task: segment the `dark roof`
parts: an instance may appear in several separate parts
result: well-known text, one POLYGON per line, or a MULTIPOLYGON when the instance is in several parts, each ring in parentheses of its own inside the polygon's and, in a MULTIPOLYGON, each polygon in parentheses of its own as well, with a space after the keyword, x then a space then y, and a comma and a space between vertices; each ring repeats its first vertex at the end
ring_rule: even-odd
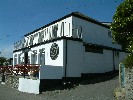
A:
POLYGON ((107 25, 103 24, 100 22, 94 19, 83 14, 79 12, 74 12, 72 13, 71 14, 71 15, 85 20, 99 25, 107 28, 111 28, 107 25))
POLYGON ((16 50, 14 50, 13 53, 16 52, 20 51, 24 51, 26 49, 32 48, 33 47, 40 46, 40 45, 49 43, 53 42, 64 39, 69 40, 82 42, 83 40, 79 38, 68 37, 62 36, 63 37, 59 37, 49 40, 47 40, 43 42, 32 45, 28 46, 30 47, 26 47, 16 50))
POLYGON ((101 23, 101 22, 98 21, 94 19, 83 14, 79 12, 73 12, 65 16, 54 21, 50 23, 35 30, 23 36, 27 36, 42 29, 43 28, 47 27, 57 22, 62 20, 71 16, 74 16, 82 19, 96 24, 102 26, 106 28, 109 28, 109 26, 101 23))

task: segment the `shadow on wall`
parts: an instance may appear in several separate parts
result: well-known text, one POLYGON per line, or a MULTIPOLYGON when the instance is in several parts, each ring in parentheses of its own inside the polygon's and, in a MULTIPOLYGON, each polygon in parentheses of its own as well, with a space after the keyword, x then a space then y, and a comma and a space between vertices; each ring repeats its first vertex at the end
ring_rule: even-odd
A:
POLYGON ((106 81, 113 79, 115 79, 118 75, 119 77, 119 72, 117 71, 112 71, 112 72, 96 74, 88 74, 84 75, 80 78, 65 78, 62 80, 39 80, 41 81, 40 88, 40 93, 42 92, 49 91, 60 90, 69 89, 67 90, 73 89, 78 86, 81 85, 86 85, 98 83, 106 81))
POLYGON ((113 79, 115 79, 118 75, 119 77, 119 71, 113 71, 105 73, 94 74, 90 74, 86 76, 84 76, 82 82, 80 84, 82 85, 93 84, 107 81, 113 79))

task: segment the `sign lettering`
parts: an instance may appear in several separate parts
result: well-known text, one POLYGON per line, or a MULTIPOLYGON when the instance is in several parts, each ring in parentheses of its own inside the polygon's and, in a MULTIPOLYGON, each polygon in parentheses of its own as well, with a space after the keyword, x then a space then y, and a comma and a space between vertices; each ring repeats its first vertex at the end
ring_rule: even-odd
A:
POLYGON ((44 42, 48 40, 53 39, 55 38, 64 36, 78 38, 82 38, 82 27, 77 25, 74 25, 73 23, 73 30, 72 27, 71 23, 63 22, 61 22, 53 25, 52 25, 40 30, 39 32, 36 32, 26 37, 22 40, 18 41, 19 42, 14 43, 14 48, 17 49, 23 48, 29 46, 33 45, 37 43, 44 42))

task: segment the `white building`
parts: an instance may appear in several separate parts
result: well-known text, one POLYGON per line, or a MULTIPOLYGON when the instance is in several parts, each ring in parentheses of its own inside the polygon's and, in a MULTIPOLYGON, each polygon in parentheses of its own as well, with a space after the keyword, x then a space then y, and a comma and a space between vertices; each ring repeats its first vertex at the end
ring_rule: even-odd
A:
POLYGON ((28 63, 31 64, 41 64, 39 75, 39 79, 61 79, 67 77, 81 77, 82 74, 95 73, 102 73, 109 72, 114 70, 118 70, 118 65, 123 59, 126 55, 126 54, 122 49, 121 45, 115 44, 112 41, 112 35, 110 30, 108 26, 97 21, 89 17, 77 12, 73 12, 73 13, 67 15, 44 26, 40 28, 35 30, 32 32, 25 35, 24 39, 19 41, 14 44, 15 48, 13 52, 13 65, 20 64, 28 63))

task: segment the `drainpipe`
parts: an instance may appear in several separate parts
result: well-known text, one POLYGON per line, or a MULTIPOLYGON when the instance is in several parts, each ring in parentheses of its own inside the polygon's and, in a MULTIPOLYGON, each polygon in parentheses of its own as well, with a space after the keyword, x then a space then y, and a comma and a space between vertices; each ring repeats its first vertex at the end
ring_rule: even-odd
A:
POLYGON ((65 59, 66 57, 65 62, 65 79, 67 76, 67 40, 66 38, 66 42, 65 46, 66 44, 65 50, 66 48, 65 55, 65 59))
POLYGON ((28 61, 28 52, 24 52, 24 79, 25 77, 26 71, 25 67, 27 67, 28 61))
POLYGON ((113 51, 113 71, 115 71, 115 62, 114 59, 115 61, 114 56, 114 49, 113 51))
POLYGON ((24 79, 25 77, 26 72, 25 74, 26 71, 25 66, 27 66, 28 62, 28 52, 30 51, 30 47, 25 48, 22 52, 24 53, 24 79))

